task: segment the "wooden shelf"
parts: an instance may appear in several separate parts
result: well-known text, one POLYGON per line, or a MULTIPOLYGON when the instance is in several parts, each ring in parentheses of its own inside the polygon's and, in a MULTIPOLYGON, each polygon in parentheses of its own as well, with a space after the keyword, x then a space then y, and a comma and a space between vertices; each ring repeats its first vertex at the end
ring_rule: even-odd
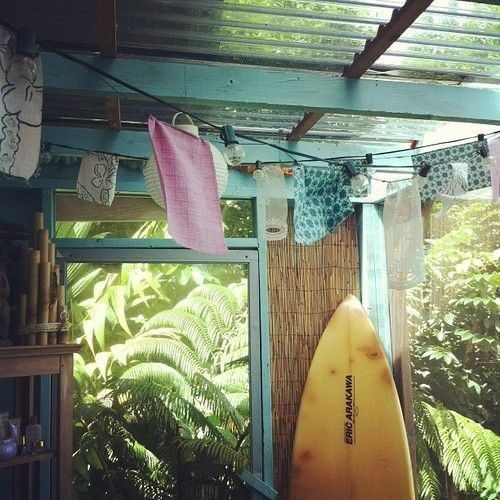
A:
POLYGON ((19 455, 9 460, 0 461, 0 469, 19 465, 33 463, 52 459, 55 455, 55 452, 49 450, 35 454, 19 455))
POLYGON ((56 344, 58 345, 36 346, 20 346, 0 347, 0 378, 9 377, 20 377, 57 374, 61 372, 61 359, 66 356, 71 356, 80 350, 81 346, 77 344, 56 344))
POLYGON ((15 414, 25 422, 32 416, 39 412, 35 407, 35 377, 42 375, 50 375, 58 381, 53 385, 58 391, 53 391, 51 399, 51 408, 57 408, 57 413, 52 416, 56 424, 49 444, 50 449, 35 455, 23 455, 4 462, 0 462, 0 468, 14 466, 14 500, 25 500, 33 498, 34 482, 33 463, 57 457, 54 461, 54 478, 50 486, 50 498, 65 500, 72 500, 73 406, 73 354, 79 351, 82 346, 75 344, 60 344, 44 346, 15 346, 0 348, 0 378, 15 378, 15 414))
POLYGON ((56 344, 54 345, 48 345, 40 346, 42 345, 30 346, 16 346, 18 345, 4 347, 0 347, 0 358, 9 357, 20 357, 29 356, 27 357, 65 354, 74 353, 79 351, 82 345, 76 344, 56 344))

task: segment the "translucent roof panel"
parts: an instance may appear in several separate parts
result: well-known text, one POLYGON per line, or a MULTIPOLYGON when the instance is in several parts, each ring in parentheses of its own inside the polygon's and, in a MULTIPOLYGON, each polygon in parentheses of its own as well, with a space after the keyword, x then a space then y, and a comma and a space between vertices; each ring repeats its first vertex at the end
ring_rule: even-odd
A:
MULTIPOLYGON (((344 66, 351 63, 356 52, 362 51, 366 41, 375 37, 379 26, 390 21, 394 9, 404 6, 404 0, 121 0, 117 2, 118 51, 123 54, 148 55, 327 71, 337 74, 342 73, 344 66)), ((469 1, 435 0, 430 6, 371 69, 366 76, 413 79, 419 78, 457 82, 499 83, 500 78, 500 6, 469 1)), ((55 42, 61 48, 89 51, 97 50, 95 3, 78 0, 54 0, 50 2, 34 2, 30 0, 1 0, 0 13, 3 18, 17 26, 33 29, 44 40, 55 42)))
MULTIPOLYGON (((122 0, 119 10, 120 43, 134 47, 146 46, 156 50, 195 58, 331 71, 341 73, 344 66, 351 63, 355 53, 363 50, 366 40, 375 37, 379 25, 389 22, 394 9, 403 6, 405 1, 345 0, 318 0, 314 1, 286 0, 150 0, 147 10, 142 0, 122 0)), ((373 66, 370 75, 381 75, 458 81, 483 79, 487 81, 500 79, 500 6, 450 0, 436 0, 431 6, 373 66)))

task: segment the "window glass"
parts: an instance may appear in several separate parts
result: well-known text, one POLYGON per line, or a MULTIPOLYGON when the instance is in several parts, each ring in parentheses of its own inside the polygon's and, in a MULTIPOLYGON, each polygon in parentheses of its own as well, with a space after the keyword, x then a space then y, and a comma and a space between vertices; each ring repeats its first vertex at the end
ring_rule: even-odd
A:
POLYGON ((249 467, 251 447, 250 424, 249 366, 248 271, 247 264, 119 263, 70 263, 67 268, 68 300, 73 339, 83 347, 75 359, 75 408, 74 412, 75 454, 74 484, 81 498, 181 498, 209 499, 230 498, 248 499, 248 492, 239 478, 239 471, 249 467))
POLYGON ((498 356, 500 352, 500 206, 484 202, 457 202, 450 208, 437 203, 427 211, 424 225, 427 247, 425 261, 426 279, 423 284, 407 292, 407 312, 410 328, 410 342, 413 373, 413 392, 417 440, 416 444, 421 498, 454 499, 498 498, 500 484, 500 466, 497 459, 500 448, 500 400, 500 365, 498 356))
MULTIPOLYGON (((56 193, 55 203, 56 223, 56 238, 108 238, 159 239, 170 238, 165 211, 148 196, 116 195, 111 207, 94 204, 81 200, 73 193, 56 193)), ((254 236, 253 204, 251 200, 229 199, 220 201, 226 238, 248 238, 254 236)))

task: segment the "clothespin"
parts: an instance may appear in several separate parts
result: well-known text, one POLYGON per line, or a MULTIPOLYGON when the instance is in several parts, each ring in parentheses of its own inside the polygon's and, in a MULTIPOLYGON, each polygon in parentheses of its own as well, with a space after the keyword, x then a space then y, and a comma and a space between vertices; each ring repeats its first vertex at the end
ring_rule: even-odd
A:
POLYGON ((354 162, 351 160, 347 160, 344 164, 345 168, 346 168, 350 178, 357 176, 355 175, 358 175, 358 172, 354 165, 354 162))
POLYGON ((368 165, 372 165, 373 163, 373 154, 369 153, 365 155, 366 161, 366 162, 368 165))
POLYGON ((484 158, 487 158, 489 154, 487 143, 485 141, 485 135, 483 134, 479 134, 478 137, 479 147, 478 151, 480 155, 484 158))
POLYGON ((427 162, 423 161, 421 164, 419 169, 418 170, 418 175, 425 178, 428 174, 431 168, 431 164, 430 166, 427 162))

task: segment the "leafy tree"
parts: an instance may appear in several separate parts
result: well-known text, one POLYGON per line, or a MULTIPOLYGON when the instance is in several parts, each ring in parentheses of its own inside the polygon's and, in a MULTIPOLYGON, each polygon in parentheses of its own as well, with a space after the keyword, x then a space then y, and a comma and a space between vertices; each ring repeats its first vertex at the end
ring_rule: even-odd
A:
POLYGON ((106 265, 70 264, 69 269, 71 316, 77 338, 84 347, 75 364, 75 488, 83 499, 114 498, 120 499, 151 498, 246 498, 247 494, 237 472, 248 465, 250 444, 248 362, 247 286, 243 267, 235 265, 232 271, 213 265, 206 268, 177 264, 136 264, 106 265), (223 283, 214 273, 226 279, 240 277, 234 284, 223 283))
POLYGON ((500 385, 500 293, 500 207, 476 202, 452 207, 446 217, 434 217, 434 239, 430 239, 426 260, 427 280, 422 286, 410 291, 409 316, 415 333, 412 339, 412 358, 414 373, 415 405, 421 499, 443 499, 445 487, 449 491, 454 489, 460 498, 496 498, 500 491, 500 424, 498 420, 500 385))

